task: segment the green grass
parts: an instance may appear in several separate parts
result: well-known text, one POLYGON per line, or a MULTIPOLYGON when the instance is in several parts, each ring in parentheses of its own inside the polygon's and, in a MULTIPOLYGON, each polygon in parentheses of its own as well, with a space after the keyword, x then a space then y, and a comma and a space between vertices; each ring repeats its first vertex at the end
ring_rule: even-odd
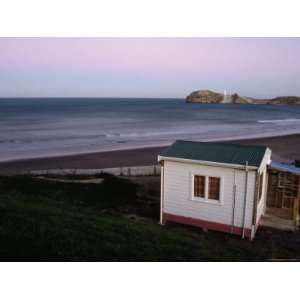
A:
POLYGON ((154 201, 157 191, 152 191, 150 201, 145 194, 146 189, 141 183, 136 184, 124 179, 106 175, 103 184, 87 184, 52 182, 24 176, 0 177, 0 261, 198 261, 267 260, 273 258, 299 258, 299 234, 261 230, 254 241, 242 240, 238 237, 216 232, 205 233, 198 229, 180 225, 169 224, 165 226, 158 225, 159 207, 158 199, 154 201), (128 215, 136 215, 142 218, 130 219, 128 215))

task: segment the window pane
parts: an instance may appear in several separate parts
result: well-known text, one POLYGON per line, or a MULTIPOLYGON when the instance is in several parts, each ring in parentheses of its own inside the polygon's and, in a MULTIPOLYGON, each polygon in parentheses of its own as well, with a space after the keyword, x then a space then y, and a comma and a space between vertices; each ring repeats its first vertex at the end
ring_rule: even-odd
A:
POLYGON ((205 176, 194 175, 194 195, 195 197, 199 197, 204 198, 205 194, 205 176))
POLYGON ((209 177, 209 193, 208 197, 209 199, 218 200, 220 199, 220 178, 216 177, 209 177))

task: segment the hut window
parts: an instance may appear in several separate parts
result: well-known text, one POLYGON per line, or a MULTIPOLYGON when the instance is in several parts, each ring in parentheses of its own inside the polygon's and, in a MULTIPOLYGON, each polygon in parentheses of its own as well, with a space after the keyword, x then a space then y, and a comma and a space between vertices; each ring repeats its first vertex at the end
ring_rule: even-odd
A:
POLYGON ((220 200, 220 178, 218 177, 209 177, 209 185, 208 194, 208 198, 214 200, 220 200))
POLYGON ((205 176, 195 175, 194 178, 194 197, 198 197, 203 198, 205 197, 205 176))

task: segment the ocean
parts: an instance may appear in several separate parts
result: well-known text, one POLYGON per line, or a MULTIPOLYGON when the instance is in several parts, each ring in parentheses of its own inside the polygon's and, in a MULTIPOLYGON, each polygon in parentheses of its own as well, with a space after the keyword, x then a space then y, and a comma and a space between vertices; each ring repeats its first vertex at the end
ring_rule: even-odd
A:
POLYGON ((280 135, 295 133, 300 133, 300 106, 241 105, 231 104, 207 104, 203 105, 185 103, 184 99, 155 99, 91 98, 30 98, 17 99, 0 99, 0 161, 71 154, 166 145, 171 143, 177 139, 204 140, 234 139, 280 135))

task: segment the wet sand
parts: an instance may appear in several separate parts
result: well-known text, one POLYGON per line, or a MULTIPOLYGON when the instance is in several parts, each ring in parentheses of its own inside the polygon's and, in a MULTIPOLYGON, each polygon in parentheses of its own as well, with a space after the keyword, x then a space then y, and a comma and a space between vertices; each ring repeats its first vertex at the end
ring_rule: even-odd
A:
MULTIPOLYGON (((18 160, 6 162, 0 162, 0 174, 11 174, 33 170, 62 169, 93 169, 131 166, 152 165, 157 163, 157 156, 165 147, 150 147, 148 148, 102 152, 53 157, 18 160)), ((290 135, 266 138, 262 138, 242 140, 235 140, 234 143, 253 145, 261 145, 270 147, 273 153, 272 158, 274 160, 285 162, 291 162, 296 159, 300 159, 300 134, 293 134, 295 135, 290 135)))

